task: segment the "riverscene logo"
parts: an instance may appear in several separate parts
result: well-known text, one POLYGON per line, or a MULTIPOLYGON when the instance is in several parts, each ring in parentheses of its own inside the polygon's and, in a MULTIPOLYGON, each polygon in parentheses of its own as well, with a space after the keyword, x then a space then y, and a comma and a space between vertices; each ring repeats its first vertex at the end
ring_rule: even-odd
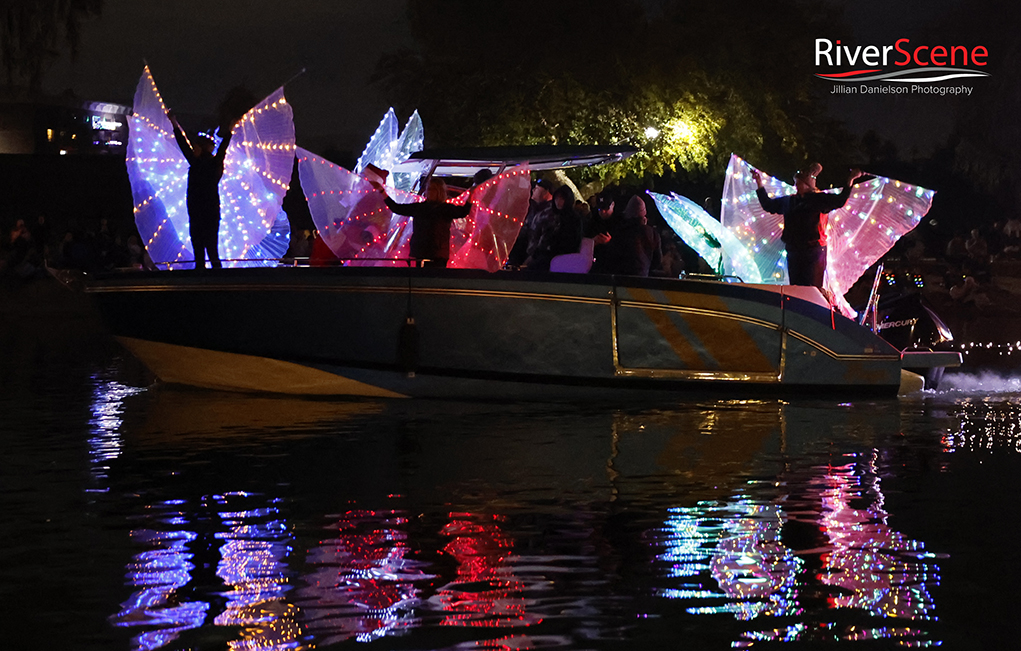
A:
POLYGON ((832 93, 930 94, 971 94, 973 88, 967 85, 947 86, 943 82, 955 80, 990 76, 983 69, 988 63, 988 49, 983 46, 913 44, 909 38, 897 39, 893 44, 881 45, 850 46, 824 38, 816 38, 815 43, 815 67, 846 68, 836 72, 815 73, 819 78, 835 82, 832 93))

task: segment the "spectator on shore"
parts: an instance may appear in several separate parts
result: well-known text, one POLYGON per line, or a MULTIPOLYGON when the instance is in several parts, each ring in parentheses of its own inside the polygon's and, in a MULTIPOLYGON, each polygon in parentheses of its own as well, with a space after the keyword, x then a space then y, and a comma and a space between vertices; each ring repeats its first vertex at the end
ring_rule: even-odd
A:
POLYGON ((990 258, 987 240, 983 237, 979 228, 971 229, 970 236, 965 245, 968 257, 977 264, 982 265, 988 264, 990 258))
POLYGON ((962 232, 957 231, 948 243, 944 252, 946 260, 952 264, 957 264, 962 262, 967 258, 969 254, 967 246, 967 242, 962 232))

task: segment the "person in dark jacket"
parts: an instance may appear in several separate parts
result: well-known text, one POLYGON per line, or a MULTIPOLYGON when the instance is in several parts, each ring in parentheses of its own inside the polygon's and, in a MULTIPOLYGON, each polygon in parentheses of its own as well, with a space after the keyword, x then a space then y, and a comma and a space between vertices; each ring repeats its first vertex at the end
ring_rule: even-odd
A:
MULTIPOLYGON (((467 217, 472 207, 471 197, 461 206, 447 202, 447 191, 445 182, 441 179, 434 177, 428 183, 425 202, 400 204, 392 200, 389 196, 385 197, 386 206, 394 213, 412 217, 412 235, 410 243, 410 255, 418 266, 432 266, 445 267, 449 259, 450 225, 453 220, 467 217)), ((385 192, 384 186, 377 184, 376 187, 385 192)))
POLYGON ((187 205, 189 217, 189 227, 195 259, 195 269, 204 269, 207 253, 211 268, 221 268, 222 264, 218 254, 217 242, 220 218, 220 203, 218 185, 224 173, 224 161, 232 135, 231 128, 226 129, 226 134, 214 155, 215 144, 211 139, 203 135, 196 136, 194 144, 188 138, 171 110, 166 113, 173 126, 175 138, 189 165, 187 188, 187 205))
POLYGON ((528 256, 528 247, 533 234, 536 217, 544 211, 550 204, 554 187, 547 179, 539 179, 533 186, 528 209, 521 228, 509 254, 506 264, 511 267, 521 267, 528 256))
POLYGON ((624 210, 623 220, 610 243, 616 242, 616 261, 612 273, 639 276, 649 276, 651 269, 659 269, 662 265, 662 248, 660 236, 656 229, 647 224, 647 207, 641 195, 633 195, 624 210))
POLYGON ((799 171, 795 176, 796 194, 771 198, 766 192, 759 171, 753 170, 752 175, 758 186, 757 194, 761 207, 768 212, 783 215, 783 232, 781 237, 786 249, 789 281, 791 285, 814 286, 822 290, 826 271, 828 213, 844 206, 850 196, 854 181, 863 174, 859 169, 852 169, 842 192, 837 195, 819 192, 816 186, 816 178, 822 170, 821 164, 815 162, 806 170, 799 171))
POLYGON ((582 222, 574 207, 575 199, 573 190, 566 184, 556 190, 550 203, 535 219, 527 250, 528 256, 523 265, 529 270, 548 271, 553 257, 564 254, 577 253, 580 249, 582 234, 582 222))

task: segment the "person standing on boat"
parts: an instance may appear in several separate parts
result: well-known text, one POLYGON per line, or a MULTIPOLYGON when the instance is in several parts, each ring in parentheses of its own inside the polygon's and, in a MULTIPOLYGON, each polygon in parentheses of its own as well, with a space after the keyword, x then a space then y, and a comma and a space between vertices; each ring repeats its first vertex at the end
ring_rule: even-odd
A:
POLYGON ((220 216, 220 202, 218 186, 224 172, 224 161, 232 135, 230 127, 214 155, 215 143, 204 134, 198 135, 193 143, 188 139, 172 111, 168 111, 167 116, 173 125, 175 138, 189 165, 187 188, 187 205, 189 217, 189 227, 195 259, 195 269, 204 269, 207 253, 211 268, 222 268, 217 245, 220 216))
POLYGON ((764 211, 783 216, 783 231, 781 238, 786 247, 789 284, 794 285, 814 286, 822 290, 826 268, 828 213, 844 206, 850 196, 854 181, 863 174, 859 169, 852 169, 842 193, 836 194, 821 193, 816 186, 816 179, 823 166, 817 162, 811 164, 808 169, 797 172, 794 177, 796 194, 771 198, 765 190, 759 170, 753 170, 752 176, 757 184, 757 196, 764 211))
POLYGON ((447 202, 447 191, 445 182, 441 178, 432 177, 428 183, 425 202, 399 204, 386 195, 385 186, 378 183, 372 184, 384 194, 386 205, 393 213, 412 217, 412 234, 410 244, 410 255, 417 266, 445 267, 449 259, 450 225, 453 220, 467 217, 472 207, 471 197, 461 206, 447 202))

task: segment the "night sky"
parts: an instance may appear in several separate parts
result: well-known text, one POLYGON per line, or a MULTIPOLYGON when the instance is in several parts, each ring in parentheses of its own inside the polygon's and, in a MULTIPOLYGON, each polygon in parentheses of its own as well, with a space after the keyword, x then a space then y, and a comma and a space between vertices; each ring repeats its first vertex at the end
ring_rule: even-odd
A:
MULTIPOLYGON (((48 73, 43 87, 56 94, 70 88, 81 99, 129 104, 144 61, 148 61, 167 104, 181 113, 211 114, 228 88, 243 83, 263 97, 304 68, 308 71, 287 86, 287 95, 294 108, 298 143, 313 150, 329 147, 360 149, 392 101, 367 81, 381 53, 413 45, 404 12, 406 0, 296 0, 284 3, 274 0, 252 0, 242 3, 177 0, 168 3, 132 0, 105 0, 102 17, 84 24, 80 55, 72 65, 66 57, 48 73)), ((922 155, 947 140, 959 100, 928 97, 895 98, 831 96, 830 110, 858 135, 870 129, 895 142, 904 154, 922 155)), ((917 41, 933 31, 949 44, 955 34, 945 32, 947 16, 966 3, 961 0, 917 0, 841 2, 828 0, 836 17, 842 16, 853 33, 820 35, 860 43, 889 43, 904 35, 917 41)), ((763 20, 784 20, 781 15, 771 15, 764 1, 763 20)), ((819 79, 820 92, 828 92, 831 84, 819 79)), ((990 29, 1000 29, 994 16, 989 16, 990 29)), ((654 16, 656 0, 645 1, 654 16)), ((430 119, 423 115, 428 138, 430 119)))

